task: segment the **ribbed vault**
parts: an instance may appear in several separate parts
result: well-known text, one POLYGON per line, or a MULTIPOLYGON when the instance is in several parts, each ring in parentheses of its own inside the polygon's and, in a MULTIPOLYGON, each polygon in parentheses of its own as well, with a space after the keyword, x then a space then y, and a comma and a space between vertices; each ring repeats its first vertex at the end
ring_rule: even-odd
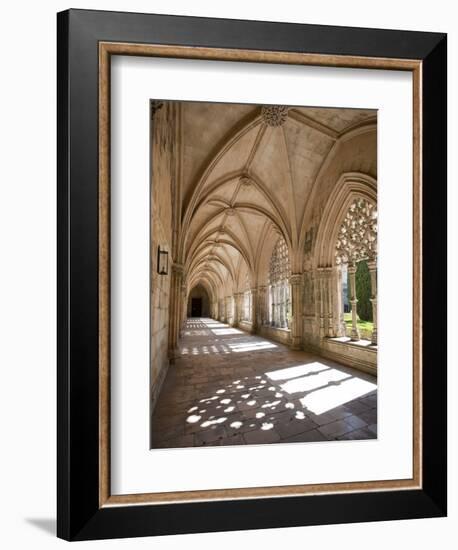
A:
POLYGON ((266 278, 266 262, 280 234, 289 247, 292 273, 302 271, 306 230, 316 213, 311 205, 318 189, 327 184, 329 173, 333 170, 363 170, 376 177, 376 160, 363 152, 365 166, 356 153, 348 166, 339 157, 353 139, 358 148, 359 137, 371 132, 376 140, 375 112, 371 110, 269 107, 199 103, 182 103, 182 132, 184 159, 181 175, 182 199, 180 236, 178 240, 177 259, 184 267, 187 292, 197 284, 205 285, 213 301, 243 291, 248 278, 254 287, 266 278))

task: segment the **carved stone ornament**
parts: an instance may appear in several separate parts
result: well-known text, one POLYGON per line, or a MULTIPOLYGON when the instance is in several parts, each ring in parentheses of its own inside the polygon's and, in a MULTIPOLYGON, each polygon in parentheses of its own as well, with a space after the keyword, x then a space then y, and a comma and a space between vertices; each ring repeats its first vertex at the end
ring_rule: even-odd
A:
POLYGON ((249 186, 252 184, 252 180, 251 179, 248 175, 245 174, 240 177, 240 184, 244 186, 249 186))
POLYGON ((284 106, 276 105, 271 105, 267 106, 263 106, 261 114, 262 114, 263 122, 267 125, 273 127, 278 127, 284 125, 287 119, 288 115, 288 107, 284 106))
POLYGON ((288 247, 283 237, 280 236, 274 248, 270 259, 269 270, 269 284, 275 284, 283 281, 287 281, 291 275, 288 247))
POLYGON ((179 276, 179 275, 183 275, 184 271, 184 267, 183 264, 175 263, 173 263, 172 266, 172 273, 173 273, 179 276))
POLYGON ((346 263, 353 265, 362 260, 375 260, 377 256, 377 210, 375 205, 362 198, 356 198, 350 206, 341 225, 338 233, 335 251, 336 264, 346 263))

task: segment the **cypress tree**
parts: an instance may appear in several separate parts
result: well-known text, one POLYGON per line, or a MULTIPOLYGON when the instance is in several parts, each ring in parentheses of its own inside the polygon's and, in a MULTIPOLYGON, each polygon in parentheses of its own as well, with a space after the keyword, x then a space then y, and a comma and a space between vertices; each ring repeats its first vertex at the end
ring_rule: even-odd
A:
POLYGON ((357 307, 358 316, 361 320, 373 322, 372 305, 370 301, 371 295, 371 279, 369 270, 366 261, 361 261, 357 263, 357 269, 355 277, 356 281, 356 296, 358 300, 357 307))

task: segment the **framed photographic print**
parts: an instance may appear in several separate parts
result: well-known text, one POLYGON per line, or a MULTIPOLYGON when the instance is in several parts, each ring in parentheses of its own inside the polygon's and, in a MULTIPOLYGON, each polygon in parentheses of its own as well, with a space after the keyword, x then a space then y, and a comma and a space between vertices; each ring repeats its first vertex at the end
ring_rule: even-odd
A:
POLYGON ((58 537, 75 540, 443 516, 446 512, 446 38, 444 34, 78 10, 58 13, 58 537))

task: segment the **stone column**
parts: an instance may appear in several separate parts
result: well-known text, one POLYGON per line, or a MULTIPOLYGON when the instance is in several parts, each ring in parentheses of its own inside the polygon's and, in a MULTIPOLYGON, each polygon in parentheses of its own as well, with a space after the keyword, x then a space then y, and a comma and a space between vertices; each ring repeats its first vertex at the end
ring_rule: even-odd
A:
POLYGON ((298 273, 290 275, 291 293, 292 322, 291 324, 291 349, 297 350, 302 348, 302 310, 303 280, 302 274, 298 273))
POLYGON ((233 326, 236 327, 239 325, 239 293, 235 293, 234 296, 234 304, 233 317, 234 321, 233 322, 233 326))
POLYGON ((279 309, 280 317, 280 328, 286 328, 286 299, 285 286, 283 282, 280 285, 279 291, 280 297, 280 305, 279 309))
POLYGON ((377 265, 375 260, 367 262, 371 278, 371 298, 373 318, 373 328, 371 341, 375 346, 377 343, 377 265))
POLYGON ((325 335, 325 314, 324 287, 323 272, 323 268, 318 268, 316 275, 317 291, 319 306, 319 330, 320 336, 322 339, 325 335))
POLYGON ((187 297, 186 290, 187 292, 187 287, 183 282, 181 289, 181 306, 180 315, 181 313, 180 322, 180 330, 179 334, 180 338, 182 336, 182 332, 184 329, 186 325, 187 315, 187 297))
POLYGON ((258 324, 257 297, 258 299, 257 292, 257 288, 252 288, 250 293, 251 297, 250 304, 251 302, 251 318, 252 328, 251 330, 253 333, 256 332, 258 324))
POLYGON ((335 336, 334 326, 333 305, 333 272, 331 267, 326 270, 326 291, 327 301, 328 317, 327 336, 331 338, 335 336))
POLYGON ((267 298, 266 296, 267 292, 267 288, 265 285, 261 285, 258 290, 259 295, 258 296, 258 324, 261 326, 266 324, 267 315, 266 310, 267 298))
POLYGON ((171 359, 176 357, 178 350, 178 341, 180 329, 181 305, 181 292, 183 276, 183 265, 181 264, 173 263, 171 269, 170 303, 169 322, 169 341, 168 343, 169 355, 171 359))
POLYGON ((225 299, 226 303, 226 322, 230 324, 231 324, 231 319, 233 325, 233 320, 231 308, 231 296, 227 296, 225 299))
POLYGON ((271 301, 271 315, 270 324, 271 326, 275 326, 276 316, 275 318, 276 311, 275 311, 276 291, 276 286, 274 283, 271 287, 270 299, 271 301))
POLYGON ((280 305, 281 297, 280 286, 278 282, 276 285, 276 295, 275 304, 276 302, 275 311, 276 309, 275 326, 277 327, 281 326, 281 316, 280 305))
POLYGON ((357 327, 357 303, 358 301, 356 297, 356 281, 355 283, 356 266, 352 265, 348 266, 348 270, 350 282, 350 298, 352 317, 352 321, 351 340, 356 341, 360 340, 360 336, 359 331, 357 327))
POLYGON ((346 335, 346 327, 344 317, 343 291, 342 280, 342 265, 337 265, 334 269, 333 274, 335 295, 334 310, 336 330, 336 336, 341 337, 346 335))

